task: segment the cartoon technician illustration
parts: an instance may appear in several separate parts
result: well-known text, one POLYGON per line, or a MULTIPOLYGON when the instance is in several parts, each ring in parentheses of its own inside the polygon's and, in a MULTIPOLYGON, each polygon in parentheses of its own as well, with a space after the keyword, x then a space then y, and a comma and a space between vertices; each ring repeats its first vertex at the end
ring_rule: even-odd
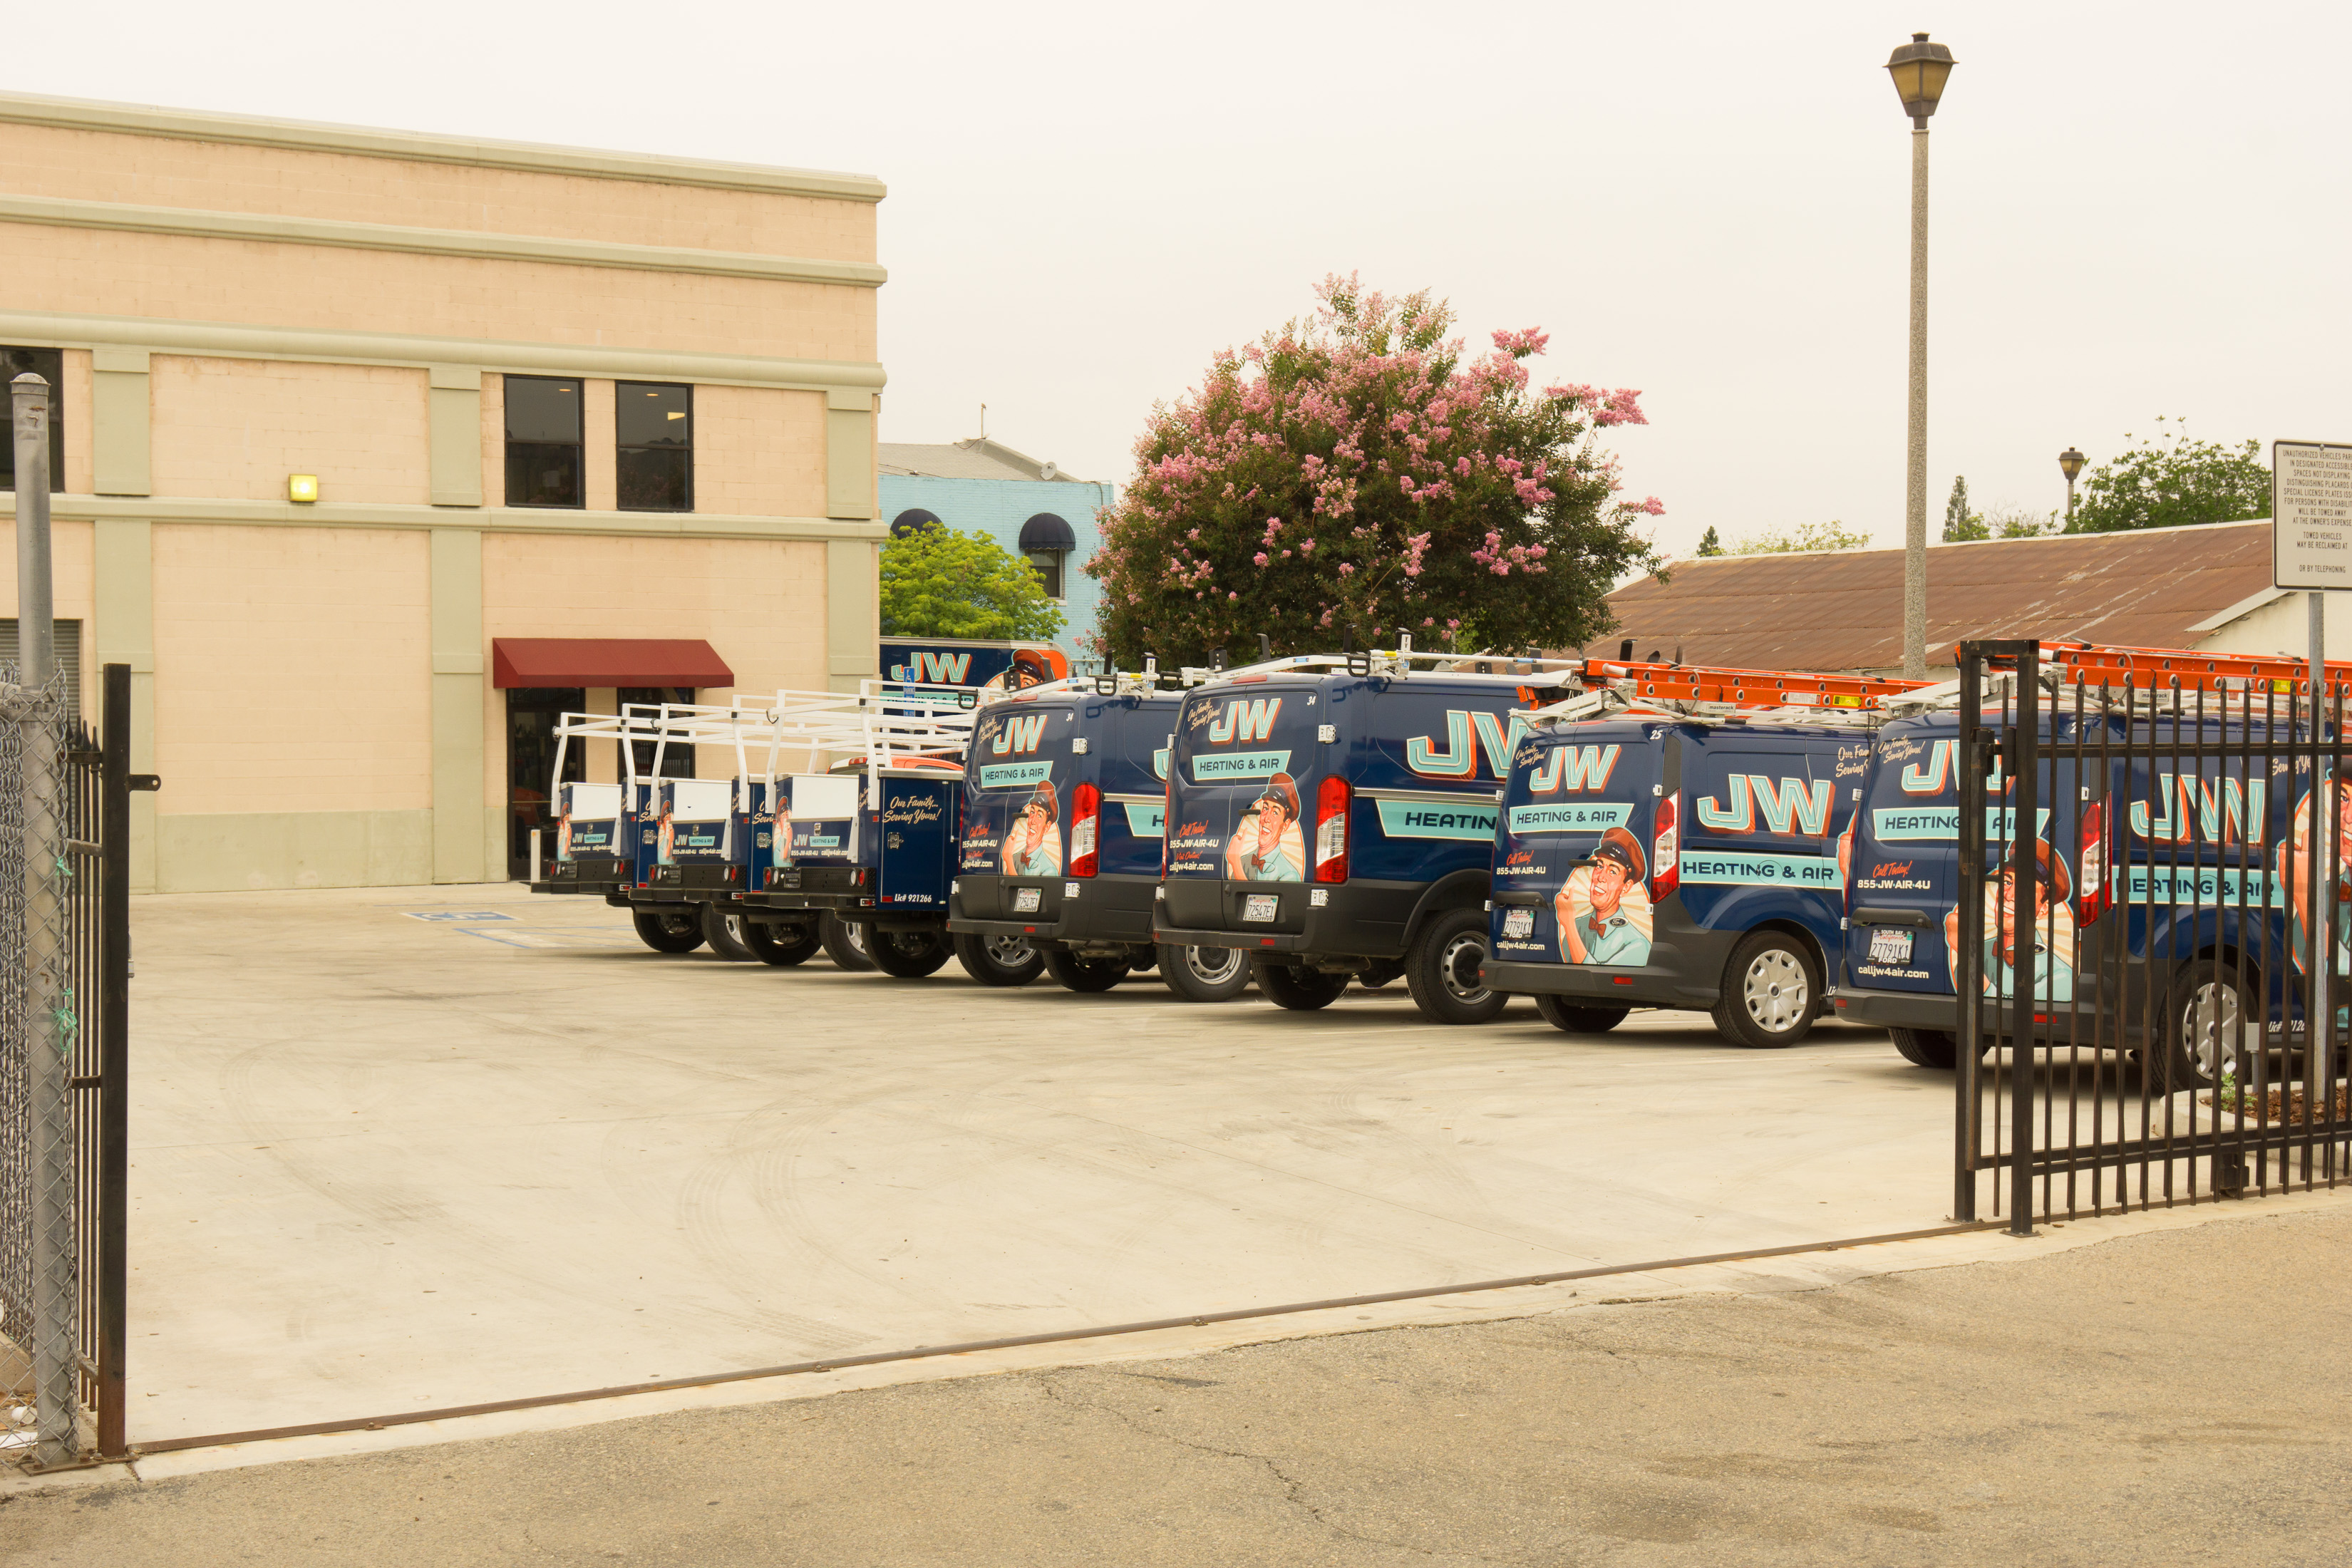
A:
POLYGON ((1064 860, 1059 832, 1057 798, 1051 781, 1040 783, 1007 834, 1002 857, 1005 876, 1053 876, 1060 873, 1064 860))
POLYGON ((1237 824, 1227 849, 1227 875, 1234 879, 1258 881, 1303 881, 1305 853, 1303 832, 1298 824, 1301 805, 1294 780, 1285 772, 1271 776, 1251 811, 1237 824))
MULTIPOLYGON (((2037 840, 2030 886, 2031 998, 2042 1001, 2072 1000, 2074 919, 2069 902, 2072 884, 2064 859, 2044 840, 2037 840)), ((2012 844, 1997 877, 1987 885, 1983 942, 1983 993, 2007 998, 2011 970, 2021 946, 2014 923, 2019 870, 2012 844)), ((1946 942, 1956 984, 1959 914, 1957 907, 1945 914, 1946 942)))
POLYGON ((1647 963, 1653 940, 1627 905, 1630 900, 1646 901, 1645 860, 1638 842, 1622 826, 1605 830, 1588 864, 1570 875, 1555 900, 1563 961, 1584 964, 1640 965, 1647 963))
MULTIPOLYGON (((2289 847, 2287 889, 2290 901, 2290 952, 2296 970, 2307 973, 2311 942, 2310 900, 2314 855, 2326 857, 2335 852, 2326 841, 2327 805, 2322 805, 2319 819, 2320 843, 2313 843, 2314 819, 2311 795, 2307 795, 2295 812, 2289 847)), ((2336 952, 2336 973, 2347 973, 2347 961, 2352 961, 2352 879, 2346 874, 2352 867, 2339 863, 2333 910, 2336 952)), ((2320 800, 2333 805, 2344 862, 2352 862, 2352 791, 2340 781, 2327 779, 2317 787, 2320 800)))

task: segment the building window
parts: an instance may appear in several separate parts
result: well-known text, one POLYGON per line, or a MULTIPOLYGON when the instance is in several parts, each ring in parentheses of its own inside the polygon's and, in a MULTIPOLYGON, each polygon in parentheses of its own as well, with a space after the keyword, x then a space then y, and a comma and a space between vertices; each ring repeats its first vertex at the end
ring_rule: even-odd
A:
POLYGON ((620 382, 616 387, 617 505, 625 510, 687 511, 692 510, 692 388, 685 385, 620 382))
MULTIPOLYGON (((0 379, 11 383, 18 375, 28 373, 41 375, 50 386, 49 487, 52 491, 64 490, 62 350, 0 346, 0 379)), ((14 490, 16 477, 13 436, 0 438, 0 489, 14 490)), ((6 420, 13 431, 13 406, 6 420)))
POLYGON ((1020 551, 1040 575, 1046 597, 1059 602, 1066 599, 1065 566, 1068 555, 1077 544, 1071 526, 1058 515, 1047 512, 1033 515, 1023 526, 1019 538, 1020 551))
MULTIPOLYGON (((669 742, 632 741, 635 776, 641 781, 657 778, 689 779, 697 777, 696 749, 692 744, 669 742), (660 751, 659 768, 656 771, 656 752, 660 751)), ((633 705, 656 710, 663 704, 694 704, 697 693, 694 688, 619 688, 615 695, 621 711, 625 714, 633 705)))
POLYGON ((504 378, 506 447, 506 501, 509 506, 583 508, 582 383, 579 379, 509 376, 504 378))

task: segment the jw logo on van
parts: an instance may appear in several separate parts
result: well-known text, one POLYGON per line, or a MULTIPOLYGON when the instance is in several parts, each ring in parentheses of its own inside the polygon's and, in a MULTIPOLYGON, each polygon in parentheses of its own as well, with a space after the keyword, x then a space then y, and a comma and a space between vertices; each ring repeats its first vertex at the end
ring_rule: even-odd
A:
POLYGON ((891 678, 896 680, 925 684, 963 685, 967 683, 972 656, 968 652, 918 651, 910 655, 908 664, 892 666, 891 678))
POLYGON ((1208 739, 1215 743, 1263 742, 1271 736, 1283 699, 1276 698, 1229 701, 1209 729, 1208 739))
POLYGON ((1622 749, 1616 743, 1603 746, 1561 746, 1552 749, 1529 774, 1528 788, 1532 795, 1603 790, 1622 749))
POLYGON ((2237 780, 2206 781, 2195 776, 2160 773, 2155 806, 2166 815, 2156 816, 2149 801, 2133 801, 2128 817, 2133 834, 2150 842, 2238 844, 2259 841, 2267 805, 2267 781, 2258 779, 2243 783, 2237 780), (2254 837, 2249 838, 2248 823, 2255 825, 2254 837))
POLYGON ((1700 799, 1696 805, 1697 822, 1711 831, 1732 834, 1767 833, 1774 835, 1827 837, 1834 785, 1830 780, 1816 781, 1746 773, 1728 774, 1724 790, 1729 804, 1712 796, 1700 799))
POLYGON ((1523 712, 1513 710, 1507 717, 1491 712, 1451 710, 1447 712, 1447 732, 1443 751, 1433 737, 1412 737, 1406 742, 1405 760, 1408 767, 1416 773, 1433 778, 1468 778, 1478 775, 1481 751, 1486 760, 1486 776, 1499 778, 1507 774, 1512 752, 1528 729, 1523 712))
MULTIPOLYGON (((1905 766, 1900 775, 1900 786, 1906 794, 1927 795, 1940 795, 1952 790, 1958 742, 1953 739, 1940 739, 1933 742, 1927 763, 1911 762, 1905 766)), ((1916 751, 1916 742, 1910 742, 1912 749, 1916 751)))
POLYGON ((1038 713, 1013 717, 1005 721, 991 742, 990 748, 992 754, 999 756, 1036 752, 1039 747, 1047 715, 1038 713))

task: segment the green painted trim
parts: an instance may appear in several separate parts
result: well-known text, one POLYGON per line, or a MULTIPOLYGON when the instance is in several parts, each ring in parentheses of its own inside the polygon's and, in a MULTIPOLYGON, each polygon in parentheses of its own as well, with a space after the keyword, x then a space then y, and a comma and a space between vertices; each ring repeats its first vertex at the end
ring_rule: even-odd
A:
POLYGON ((432 880, 440 883, 483 880, 485 749, 481 534, 450 528, 432 534, 429 563, 432 763, 432 880))
POLYGON ((475 385, 469 390, 434 385, 428 387, 428 498, 432 505, 478 508, 483 503, 483 437, 479 371, 472 371, 475 385))
MULTIPOLYGON (((856 521, 803 517, 506 508, 458 510, 419 505, 323 501, 305 504, 268 500, 89 496, 66 492, 52 497, 52 517, 73 521, 135 518, 163 522, 302 527, 360 527, 525 534, 725 538, 788 541, 878 541, 887 538, 887 525, 872 520, 856 521)), ((14 494, 0 490, 0 518, 14 518, 14 494)), ((331 492, 332 475, 321 479, 331 492)))
POLYGON ((698 186, 874 203, 887 194, 882 181, 866 175, 355 127, 16 93, 0 94, 0 121, 122 134, 133 134, 588 177, 698 186))
POLYGON ((226 357, 426 367, 436 363, 462 364, 504 373, 562 374, 826 391, 843 387, 878 391, 887 378, 879 363, 813 360, 326 330, 286 329, 247 324, 0 310, 0 341, 17 345, 91 348, 125 343, 163 352, 226 357))
MULTIPOLYGON (((856 691, 860 677, 878 675, 878 544, 861 541, 833 541, 826 544, 826 648, 828 658, 828 689, 838 691, 856 691)), ((887 537, 887 528, 877 527, 879 533, 887 537)))
MULTIPOLYGON (((110 519, 97 522, 93 528, 94 664, 126 663, 131 668, 131 772, 155 772, 153 615, 152 525, 144 520, 110 519)), ((151 892, 155 888, 157 796, 153 792, 134 792, 130 798, 130 881, 133 892, 151 892)))
POLYGON ((414 810, 161 816, 156 820, 157 891, 165 893, 318 887, 417 886, 431 880, 433 812, 414 810))
POLYGON ((101 496, 146 497, 152 489, 151 391, 149 375, 143 366, 138 369, 96 368, 93 372, 91 437, 94 488, 101 496))
POLYGON ((443 229, 271 215, 262 215, 0 194, 0 222, 155 234, 173 237, 330 247, 493 260, 749 278, 760 280, 876 288, 887 279, 886 270, 876 263, 766 256, 758 254, 443 229))
POLYGON ((93 350, 93 370, 101 373, 118 372, 142 375, 150 373, 152 355, 148 349, 125 347, 100 347, 93 350))

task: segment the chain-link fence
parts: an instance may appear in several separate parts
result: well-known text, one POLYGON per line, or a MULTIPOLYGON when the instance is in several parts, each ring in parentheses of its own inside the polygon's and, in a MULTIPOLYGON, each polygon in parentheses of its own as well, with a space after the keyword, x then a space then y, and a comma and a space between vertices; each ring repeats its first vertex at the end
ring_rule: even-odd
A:
POLYGON ((0 665, 0 1455, 49 1467, 124 1451, 121 1398, 123 1162, 120 1100, 128 953, 121 860, 127 824, 128 669, 109 667, 105 742, 70 712, 60 682, 39 693, 13 683, 14 670, 0 665))

